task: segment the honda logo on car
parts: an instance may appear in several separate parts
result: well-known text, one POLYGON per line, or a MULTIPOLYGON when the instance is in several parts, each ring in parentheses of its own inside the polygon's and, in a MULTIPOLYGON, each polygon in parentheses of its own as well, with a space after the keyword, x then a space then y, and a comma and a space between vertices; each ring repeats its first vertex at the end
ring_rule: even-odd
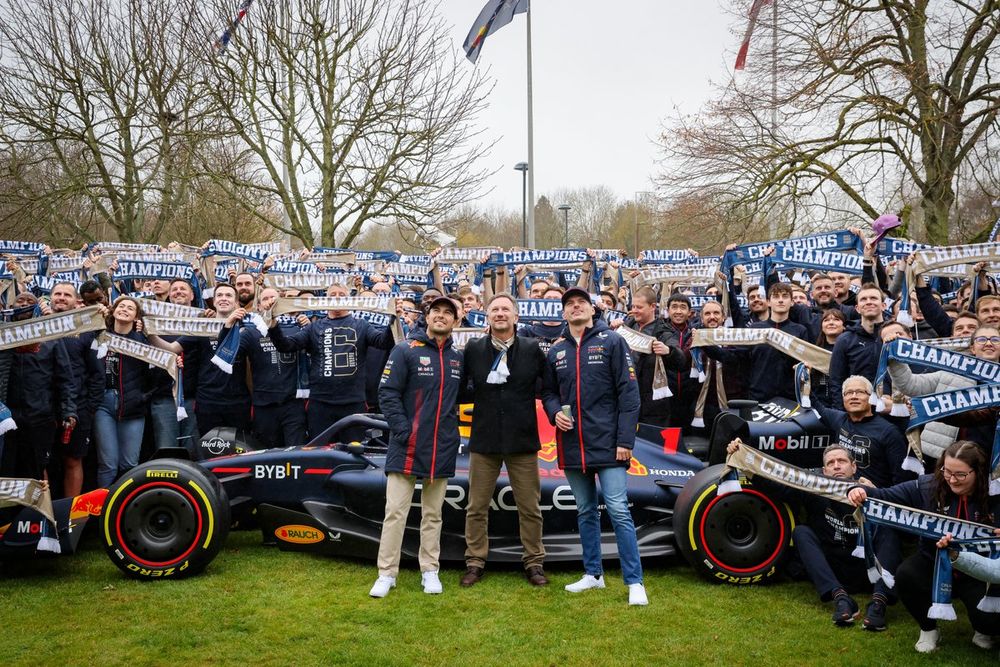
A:
POLYGON ((812 435, 805 434, 797 436, 760 436, 758 439, 758 449, 765 451, 770 450, 777 451, 794 450, 817 449, 825 449, 830 443, 830 439, 829 435, 812 435))
POLYGON ((275 536, 279 539, 286 542, 297 544, 313 544, 325 540, 323 533, 319 530, 310 526, 300 525, 287 525, 279 527, 275 530, 275 536))

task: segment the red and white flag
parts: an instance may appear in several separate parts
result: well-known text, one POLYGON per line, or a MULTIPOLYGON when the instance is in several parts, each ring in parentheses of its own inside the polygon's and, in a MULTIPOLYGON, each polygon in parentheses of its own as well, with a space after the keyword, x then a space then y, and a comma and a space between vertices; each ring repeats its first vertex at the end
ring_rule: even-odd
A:
POLYGON ((749 12, 749 19, 745 35, 736 59, 735 69, 740 71, 744 69, 751 38, 753 32, 761 9, 766 5, 771 4, 772 0, 754 0, 749 12))

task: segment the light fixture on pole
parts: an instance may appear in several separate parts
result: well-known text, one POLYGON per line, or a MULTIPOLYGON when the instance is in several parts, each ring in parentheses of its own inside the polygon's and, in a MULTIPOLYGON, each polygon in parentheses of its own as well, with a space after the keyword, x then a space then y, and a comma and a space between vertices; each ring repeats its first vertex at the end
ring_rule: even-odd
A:
POLYGON ((568 213, 571 208, 572 207, 568 204, 565 203, 558 206, 558 210, 562 211, 564 215, 564 247, 569 247, 568 238, 568 213))
POLYGON ((522 172, 522 247, 528 247, 527 232, 527 173, 530 165, 526 162, 520 162, 514 165, 515 170, 522 172))

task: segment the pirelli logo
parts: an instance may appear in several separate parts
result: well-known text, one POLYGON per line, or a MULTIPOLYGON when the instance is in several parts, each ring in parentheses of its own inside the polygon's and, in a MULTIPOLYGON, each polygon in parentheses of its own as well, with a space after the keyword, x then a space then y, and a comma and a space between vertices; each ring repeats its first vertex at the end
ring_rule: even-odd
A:
POLYGON ((146 471, 146 478, 175 479, 179 477, 179 472, 175 470, 155 470, 151 469, 146 471))

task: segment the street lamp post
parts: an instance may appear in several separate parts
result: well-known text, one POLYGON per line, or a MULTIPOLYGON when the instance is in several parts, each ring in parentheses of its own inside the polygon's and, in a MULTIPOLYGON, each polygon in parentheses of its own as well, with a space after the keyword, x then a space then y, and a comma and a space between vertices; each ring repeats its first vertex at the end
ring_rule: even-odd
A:
POLYGON ((527 239, 527 174, 529 167, 528 162, 520 162, 514 165, 515 170, 522 172, 522 247, 527 247, 528 244, 527 239))
POLYGON ((571 208, 572 207, 568 204, 565 203, 558 206, 558 210, 562 211, 564 215, 564 247, 569 247, 568 238, 568 213, 571 208))

